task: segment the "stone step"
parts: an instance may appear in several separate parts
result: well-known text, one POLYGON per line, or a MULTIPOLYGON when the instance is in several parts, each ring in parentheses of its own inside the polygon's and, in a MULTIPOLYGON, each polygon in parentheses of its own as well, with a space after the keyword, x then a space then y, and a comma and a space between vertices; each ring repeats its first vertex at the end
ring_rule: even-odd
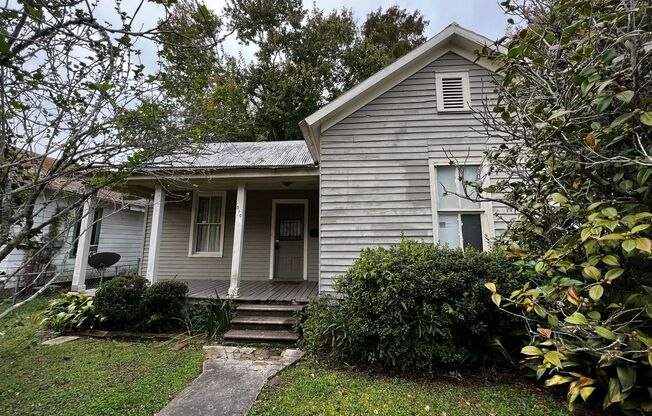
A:
POLYGON ((280 330, 285 331, 292 330, 294 325, 298 322, 297 318, 290 316, 264 316, 236 315, 231 321, 231 328, 238 330, 252 329, 269 330, 280 330))
POLYGON ((293 331, 281 330, 245 330, 231 329, 225 333, 223 339, 225 342, 244 343, 262 343, 285 344, 292 344, 296 343, 299 337, 297 333, 293 331))
POLYGON ((236 306, 237 315, 242 316, 270 316, 291 317, 305 308, 305 305, 272 304, 241 304, 236 306))

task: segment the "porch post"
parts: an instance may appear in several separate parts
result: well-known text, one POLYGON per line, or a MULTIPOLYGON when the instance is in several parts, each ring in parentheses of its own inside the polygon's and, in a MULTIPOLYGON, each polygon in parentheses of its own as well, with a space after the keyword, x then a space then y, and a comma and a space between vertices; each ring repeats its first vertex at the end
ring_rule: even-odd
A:
POLYGON ((155 189, 152 214, 152 221, 150 235, 148 254, 146 273, 146 277, 150 283, 155 283, 158 278, 158 265, 160 256, 159 249, 162 231, 164 209, 165 197, 164 191, 161 185, 156 185, 155 189))
POLYGON ((245 218, 246 196, 246 191, 245 184, 238 184, 235 218, 232 261, 230 285, 228 292, 229 296, 234 298, 238 296, 241 268, 243 245, 243 241, 245 218))
POLYGON ((85 281, 87 272, 89 252, 91 241, 94 215, 95 197, 90 197, 84 201, 80 225, 80 231, 77 242, 77 249, 75 255, 75 263, 71 288, 72 291, 83 292, 86 288, 85 281))

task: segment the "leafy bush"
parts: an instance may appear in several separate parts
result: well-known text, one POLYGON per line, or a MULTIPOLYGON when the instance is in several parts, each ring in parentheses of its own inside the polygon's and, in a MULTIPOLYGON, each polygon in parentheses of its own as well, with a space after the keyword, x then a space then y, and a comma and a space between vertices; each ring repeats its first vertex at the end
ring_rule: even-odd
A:
POLYGON ((569 404, 582 399, 631 414, 652 414, 652 157, 652 24, 649 1, 533 0, 517 2, 507 0, 502 3, 518 21, 529 22, 504 39, 505 54, 485 51, 500 69, 494 113, 483 114, 484 128, 502 141, 485 154, 494 181, 478 182, 471 193, 503 202, 517 213, 508 226, 506 243, 515 257, 532 267, 537 276, 528 288, 514 293, 498 285, 495 297, 502 296, 502 305, 527 317, 533 343, 523 350, 526 362, 546 384, 567 386, 569 404))
POLYGON ((60 331, 80 330, 92 328, 94 324, 100 322, 102 319, 95 311, 93 304, 93 299, 81 294, 64 294, 60 297, 51 301, 50 302, 47 309, 38 317, 41 318, 40 324, 51 328, 60 331))
POLYGON ((143 295, 149 283, 147 279, 139 275, 131 274, 132 275, 119 276, 109 281, 97 290, 95 297, 95 304, 96 312, 105 317, 108 325, 115 327, 128 327, 140 322, 141 318, 141 308, 140 303, 143 295))
POLYGON ((207 333, 209 340, 216 340, 230 328, 230 322, 234 315, 233 302, 229 299, 220 299, 216 292, 216 298, 204 303, 196 304, 189 308, 185 311, 184 320, 188 333, 192 335, 204 333, 207 333))
POLYGON ((153 284, 144 291, 141 301, 141 308, 146 324, 157 329, 169 328, 175 319, 181 318, 186 301, 186 297, 188 290, 188 285, 184 282, 173 280, 157 282, 153 284))
MULTIPOLYGON (((498 356, 489 354, 490 344, 499 345, 500 338, 510 336, 517 323, 491 305, 491 296, 484 287, 486 282, 491 280, 505 287, 521 288, 525 279, 519 272, 519 268, 500 252, 484 253, 468 249, 464 251, 439 247, 432 244, 403 240, 400 244, 387 248, 364 249, 360 257, 346 273, 337 279, 335 286, 341 298, 338 302, 327 298, 315 300, 308 307, 308 316, 301 326, 304 338, 303 347, 313 352, 324 354, 336 360, 353 363, 377 365, 385 369, 413 372, 431 371, 435 368, 453 368, 479 364, 498 356)), ((508 345, 524 345, 510 341, 508 345)))

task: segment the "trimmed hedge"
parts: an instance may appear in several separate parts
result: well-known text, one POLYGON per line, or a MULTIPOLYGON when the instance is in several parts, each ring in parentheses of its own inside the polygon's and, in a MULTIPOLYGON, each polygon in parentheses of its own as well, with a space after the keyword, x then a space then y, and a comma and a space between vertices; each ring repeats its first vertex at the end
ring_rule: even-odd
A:
MULTIPOLYGON (((437 369, 448 369, 474 365, 487 364, 505 354, 504 348, 491 348, 515 334, 522 333, 522 324, 500 311, 492 304, 491 294, 484 286, 487 281, 495 282, 507 290, 521 288, 527 279, 519 272, 519 268, 501 252, 483 252, 444 248, 427 243, 405 240, 389 248, 364 249, 360 257, 346 273, 338 278, 335 284, 340 300, 323 297, 312 302, 307 309, 307 317, 302 324, 303 348, 339 362, 376 366, 388 370, 406 372, 427 372, 437 369)), ((508 341, 518 351, 523 343, 518 340, 508 341)))
POLYGON ((142 317, 140 303, 143 295, 149 284, 147 279, 139 275, 131 274, 133 275, 118 276, 102 285, 96 292, 94 302, 96 312, 100 315, 106 318, 106 325, 117 327, 128 327, 140 322, 142 317))
POLYGON ((185 282, 174 280, 156 282, 144 291, 141 301, 141 307, 146 324, 158 329, 164 329, 176 325, 178 326, 178 321, 174 322, 175 319, 181 319, 183 315, 183 310, 186 303, 186 296, 189 288, 185 282))

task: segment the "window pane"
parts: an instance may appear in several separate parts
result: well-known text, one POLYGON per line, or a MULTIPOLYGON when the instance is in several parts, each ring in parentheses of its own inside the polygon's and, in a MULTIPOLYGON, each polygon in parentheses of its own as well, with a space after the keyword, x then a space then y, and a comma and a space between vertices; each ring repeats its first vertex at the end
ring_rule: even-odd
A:
POLYGON ((99 244, 101 225, 103 214, 103 208, 97 208, 94 212, 93 222, 91 236, 91 245, 96 245, 96 251, 99 244))
POLYGON ((221 203, 222 198, 220 197, 211 197, 210 200, 210 209, 209 213, 208 222, 213 223, 219 223, 220 221, 221 203))
POLYGON ((210 232, 209 236, 210 236, 208 244, 208 251, 212 252, 216 252, 220 251, 219 242, 221 225, 210 225, 209 228, 210 232))
MULTIPOLYGON (((466 181, 479 182, 479 173, 478 166, 464 166, 464 180, 466 181)), ((461 207, 464 209, 476 209, 480 208, 480 203, 467 200, 463 198, 461 200, 461 207)), ((468 186, 467 189, 469 196, 474 198, 477 194, 472 187, 468 186)), ((459 187, 463 190, 462 186, 459 187)))
POLYGON ((455 195, 450 194, 444 195, 446 191, 457 193, 456 181, 457 169, 452 166, 444 166, 442 167, 437 167, 438 208, 443 209, 452 209, 459 208, 459 198, 455 195))
POLYGON ((204 225, 198 224, 196 227, 196 235, 195 252, 204 252, 208 251, 209 243, 209 225, 204 225))
POLYGON ((197 223, 203 223, 208 222, 209 217, 210 205, 210 197, 198 197, 197 206, 197 223))
POLYGON ((439 226, 439 236, 440 244, 443 245, 448 244, 448 246, 452 248, 456 248, 460 247, 459 233, 458 220, 458 214, 440 214, 438 218, 439 226))
POLYGON ((481 219, 479 214, 461 214, 462 220, 462 232, 464 244, 465 248, 466 247, 470 246, 478 250, 483 250, 483 240, 481 223, 481 219))

